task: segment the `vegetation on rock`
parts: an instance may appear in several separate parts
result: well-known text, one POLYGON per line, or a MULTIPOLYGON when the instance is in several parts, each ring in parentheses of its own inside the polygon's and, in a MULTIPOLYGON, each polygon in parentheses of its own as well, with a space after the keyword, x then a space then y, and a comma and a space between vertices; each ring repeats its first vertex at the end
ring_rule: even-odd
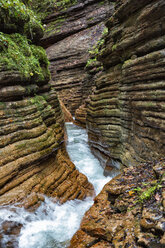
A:
POLYGON ((43 19, 54 11, 56 10, 60 11, 65 10, 69 7, 77 3, 77 0, 43 0, 42 2, 39 0, 35 0, 37 1, 28 1, 30 2, 29 4, 33 10, 34 9, 36 11, 38 16, 42 19, 43 19))
POLYGON ((22 76, 23 77, 37 81, 49 80, 50 78, 50 74, 48 69, 48 65, 49 63, 44 49, 41 47, 33 45, 29 45, 28 41, 26 37, 18 33, 12 34, 5 34, 1 32, 0 33, 0 51, 1 55, 0 60, 0 68, 4 68, 4 67, 8 70, 16 70, 20 72, 22 76))
POLYGON ((40 20, 34 12, 34 11, 24 4, 22 1, 18 0, 2 0, 0 4, 0 31, 7 33, 13 33, 17 32, 23 34, 24 34, 33 41, 39 40, 43 35, 43 28, 41 24, 40 20))
POLYGON ((108 33, 108 28, 105 27, 102 33, 102 37, 97 41, 96 45, 93 46, 92 49, 89 50, 89 53, 90 57, 87 62, 86 67, 88 67, 94 65, 97 60, 97 55, 99 55, 102 51, 102 45, 103 45, 105 41, 105 37, 108 33))
POLYGON ((45 52, 43 48, 32 44, 37 42, 43 35, 43 28, 40 21, 36 15, 29 7, 29 1, 11 0, 3 0, 0 4, 0 61, 0 70, 6 70, 17 71, 21 74, 22 78, 26 78, 26 80, 39 81, 50 80, 50 74, 48 68, 49 63, 45 52))
POLYGON ((151 163, 140 164, 137 166, 133 166, 130 168, 125 168, 122 174, 116 177, 104 186, 104 187, 100 194, 95 198, 93 206, 87 211, 77 232, 72 238, 70 248, 83 247, 117 247, 121 248, 132 247, 140 247, 138 248, 147 247, 147 248, 154 247, 164 247, 165 243, 164 232, 165 231, 163 214, 165 206, 165 196, 164 192, 165 182, 165 161, 163 160, 155 164, 151 163))

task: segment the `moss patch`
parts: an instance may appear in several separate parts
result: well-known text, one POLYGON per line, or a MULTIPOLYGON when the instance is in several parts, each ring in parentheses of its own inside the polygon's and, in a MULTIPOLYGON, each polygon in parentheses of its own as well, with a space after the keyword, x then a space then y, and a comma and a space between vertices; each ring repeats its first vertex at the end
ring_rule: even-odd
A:
POLYGON ((43 35, 43 28, 40 21, 35 13, 27 6, 21 1, 19 0, 2 0, 0 3, 0 31, 7 33, 11 33, 18 32, 22 34, 26 34, 32 41, 35 38, 40 39, 43 35))
MULTIPOLYGON (((94 64, 95 61, 96 63, 97 59, 97 55, 101 54, 103 50, 103 48, 102 47, 105 42, 105 38, 104 40, 105 37, 108 33, 108 28, 105 27, 102 33, 102 35, 101 39, 98 40, 96 44, 97 45, 95 45, 88 51, 90 55, 90 59, 87 62, 86 67, 88 67, 94 64)), ((98 71, 103 68, 101 66, 99 70, 98 68, 98 71)))
POLYGON ((9 35, 4 33, 0 32, 0 50, 1 54, 0 59, 0 68, 4 68, 12 70, 16 70, 19 71, 22 76, 28 79, 35 79, 33 80, 38 81, 49 80, 50 78, 50 74, 48 69, 48 65, 49 63, 45 52, 43 48, 38 46, 33 45, 29 45, 28 41, 26 37, 22 35, 17 33, 9 35))
POLYGON ((65 10, 70 7, 76 4, 77 2, 77 0, 43 0, 42 2, 39 0, 35 0, 37 1, 30 1, 30 5, 32 9, 36 11, 38 16, 42 19, 43 19, 50 14, 57 10, 59 11, 64 10, 65 10))
POLYGON ((57 20, 50 23, 47 27, 45 31, 46 34, 49 34, 49 32, 51 36, 53 34, 61 31, 61 28, 63 24, 65 21, 65 20, 64 16, 61 17, 57 19, 57 20))

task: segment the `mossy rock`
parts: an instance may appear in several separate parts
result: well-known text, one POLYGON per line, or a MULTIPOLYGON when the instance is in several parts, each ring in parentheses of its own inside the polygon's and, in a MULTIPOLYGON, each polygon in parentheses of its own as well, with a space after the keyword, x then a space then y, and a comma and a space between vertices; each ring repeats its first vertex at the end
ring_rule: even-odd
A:
POLYGON ((2 0, 0 3, 0 31, 7 33, 14 33, 16 32, 27 35, 27 37, 34 41, 38 40, 39 39, 43 36, 43 28, 39 19, 37 15, 21 1, 19 0, 2 0))
POLYGON ((42 19, 43 19, 50 14, 51 14, 55 11, 61 11, 65 10, 74 5, 77 4, 77 0, 43 0, 42 2, 39 0, 35 0, 37 1, 31 1, 31 5, 33 9, 34 10, 36 11, 38 16, 42 19))
POLYGON ((20 34, 16 33, 11 35, 0 32, 0 70, 8 70, 19 71, 22 77, 27 79, 28 80, 39 82, 45 81, 49 81, 50 77, 50 73, 48 69, 48 65, 49 63, 44 49, 41 47, 29 44, 27 38, 24 36, 20 34))
POLYGON ((14 31, 15 32, 19 30, 19 31, 23 31, 23 28, 24 24, 30 20, 30 16, 28 14, 26 7, 21 1, 17 0, 2 0, 0 4, 0 29, 1 31, 10 32, 14 31))

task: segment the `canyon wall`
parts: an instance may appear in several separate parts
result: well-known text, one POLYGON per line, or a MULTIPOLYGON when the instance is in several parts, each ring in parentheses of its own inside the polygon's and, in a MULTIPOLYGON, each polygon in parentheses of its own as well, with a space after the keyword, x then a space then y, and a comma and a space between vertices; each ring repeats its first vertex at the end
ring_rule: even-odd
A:
POLYGON ((165 247, 165 221, 163 213, 165 209, 165 161, 163 160, 156 164, 152 163, 147 163, 129 168, 125 168, 122 174, 116 177, 106 184, 100 194, 95 197, 93 205, 85 214, 81 223, 80 228, 72 238, 69 248, 87 248, 85 247, 99 248, 161 248, 165 247))
POLYGON ((89 57, 89 50, 95 45, 102 35, 104 28, 104 20, 113 12, 114 4, 111 4, 107 1, 79 0, 64 8, 55 11, 50 14, 44 19, 45 27, 45 33, 40 44, 45 47, 50 63, 50 69, 52 77, 51 84, 53 88, 57 91, 58 95, 70 112, 74 115, 76 110, 81 104, 84 97, 84 93, 89 95, 90 91, 88 93, 89 85, 86 86, 84 82, 87 75, 84 68, 89 57))
POLYGON ((124 165, 128 165, 135 164, 140 162, 159 159, 165 155, 165 79, 164 81, 165 72, 164 68, 165 62, 165 19, 164 15, 165 7, 165 2, 162 0, 154 1, 150 0, 142 1, 136 1, 132 0, 126 1, 117 0, 115 7, 115 11, 111 18, 106 23, 109 32, 99 53, 98 58, 102 63, 105 71, 95 80, 96 89, 88 104, 87 117, 87 123, 90 145, 94 153, 101 158, 102 164, 109 166, 116 166, 116 161, 124 165))
POLYGON ((51 88, 50 79, 50 73, 48 69, 49 63, 44 49, 37 44, 43 35, 43 28, 33 12, 20 1, 15 2, 2 1, 0 8, 0 204, 8 204, 16 202, 21 202, 27 208, 37 205, 44 200, 43 194, 54 197, 64 203, 68 199, 82 199, 86 196, 93 194, 93 187, 88 181, 86 177, 77 171, 74 165, 70 160, 66 152, 64 142, 64 122, 58 98, 56 92, 51 88))
MULTIPOLYGON (((165 58, 165 19, 164 15, 165 7, 165 2, 162 0, 142 0, 137 1, 133 0, 117 0, 114 13, 111 18, 107 21, 108 34, 103 45, 99 49, 96 56, 103 66, 102 72, 94 73, 92 78, 95 84, 95 88, 89 100, 76 111, 78 120, 83 123, 86 121, 89 137, 89 141, 92 151, 100 160, 103 166, 107 170, 111 170, 112 167, 117 167, 121 164, 129 167, 123 168, 121 174, 114 178, 108 183, 104 187, 100 194, 95 197, 93 206, 85 213, 79 229, 72 238, 69 248, 84 248, 89 247, 96 248, 155 248, 161 248, 165 247, 165 221, 164 217, 165 203, 165 163, 164 159, 165 149, 165 103, 165 82, 164 78, 165 72, 164 68, 165 58)), ((96 60, 88 73, 90 81, 92 72, 96 67, 96 60)))

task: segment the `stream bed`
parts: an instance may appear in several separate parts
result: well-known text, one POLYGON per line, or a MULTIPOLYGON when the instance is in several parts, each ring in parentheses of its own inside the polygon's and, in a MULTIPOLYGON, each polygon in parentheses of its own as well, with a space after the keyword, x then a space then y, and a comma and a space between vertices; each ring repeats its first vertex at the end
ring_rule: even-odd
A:
MULTIPOLYGON (((61 205, 57 203, 53 203, 49 198, 45 197, 45 202, 33 213, 28 212, 22 208, 17 208, 16 206, 4 207, 0 207, 0 227, 4 221, 12 221, 20 223, 22 227, 19 237, 16 239, 14 235, 10 235, 6 234, 0 242, 0 247, 5 248, 9 247, 16 248, 62 248, 67 247, 72 236, 78 229, 82 218, 84 214, 90 207, 93 203, 93 198, 88 198, 83 201, 77 200, 69 201, 61 205), (8 246, 9 242, 14 243, 15 241, 15 246, 8 246)), ((68 136, 68 140, 67 149, 72 162, 76 165, 77 169, 88 177, 88 179, 94 186, 97 195, 106 183, 112 178, 103 176, 103 170, 98 160, 92 154, 88 145, 88 139, 86 130, 71 123, 66 123, 66 127, 68 136)))

